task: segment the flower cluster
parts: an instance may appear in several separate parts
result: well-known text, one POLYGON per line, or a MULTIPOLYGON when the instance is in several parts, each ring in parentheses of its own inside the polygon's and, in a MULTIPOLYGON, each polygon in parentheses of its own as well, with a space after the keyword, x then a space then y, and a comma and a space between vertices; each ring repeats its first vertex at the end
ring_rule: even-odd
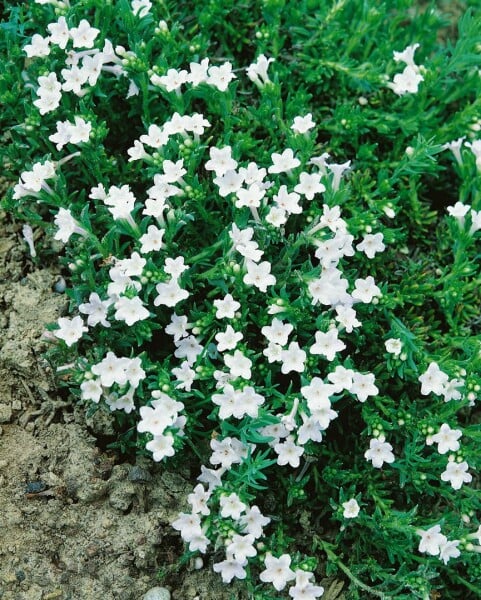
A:
MULTIPOLYGON (((90 411, 108 411, 129 428, 120 443, 159 462, 188 459, 192 447, 202 463, 185 508, 172 519, 190 554, 206 554, 225 585, 242 579, 253 593, 311 600, 323 596, 322 575, 340 570, 352 586, 379 596, 401 593, 429 597, 424 567, 439 581, 454 576, 446 564, 464 565, 471 590, 478 578, 465 525, 479 522, 480 505, 473 492, 479 466, 477 396, 481 388, 478 325, 478 258, 481 207, 473 182, 480 167, 481 146, 463 120, 472 106, 443 129, 428 127, 427 110, 438 125, 451 105, 431 81, 438 63, 414 64, 415 43, 393 56, 406 67, 385 85, 384 68, 393 50, 403 43, 400 35, 369 54, 371 62, 326 58, 317 35, 306 45, 296 3, 287 1, 276 17, 267 3, 226 42, 215 18, 230 18, 221 2, 180 4, 175 18, 162 3, 139 0, 103 3, 38 0, 30 37, 20 50, 24 61, 22 111, 11 131, 31 142, 26 157, 12 156, 18 181, 9 196, 9 208, 31 223, 23 230, 34 259, 33 227, 45 227, 62 248, 62 259, 69 271, 70 314, 52 324, 52 359, 58 363, 76 399, 90 411), (447 177, 451 166, 443 148, 454 152, 456 174, 463 180, 458 201, 440 211, 425 192, 425 174, 447 177), (297 58, 282 51, 281 18, 298 24, 288 28, 289 48, 304 48, 297 58), (392 102, 392 95, 416 94, 422 81, 430 100, 392 102), (372 589, 358 578, 368 557, 372 564, 372 589), (242 45, 262 19, 254 54, 242 45), (330 85, 342 92, 344 100, 334 103, 330 85), (314 535, 299 535, 307 520, 314 535)), ((341 8, 312 18, 318 29, 345 16, 341 8)), ((336 37, 343 28, 328 25, 331 53, 344 46, 336 37)), ((369 13, 371 19, 392 18, 385 6, 369 13)), ((457 100, 457 80, 443 82, 457 100)), ((362 47, 361 30, 351 33, 362 47)))

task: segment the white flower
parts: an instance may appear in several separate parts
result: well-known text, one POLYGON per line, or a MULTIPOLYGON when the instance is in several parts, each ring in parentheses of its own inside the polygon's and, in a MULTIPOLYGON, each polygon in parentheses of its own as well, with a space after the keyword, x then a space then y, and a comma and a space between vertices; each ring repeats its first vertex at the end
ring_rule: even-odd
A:
POLYGON ((183 158, 175 162, 165 159, 162 164, 162 168, 164 171, 164 175, 162 175, 162 181, 169 183, 173 183, 180 182, 187 171, 183 166, 183 158))
POLYGON ((284 375, 292 371, 303 372, 305 368, 305 363, 307 356, 305 351, 300 348, 298 342, 291 342, 287 349, 282 350, 281 356, 282 364, 281 370, 284 375))
POLYGON ((216 309, 216 316, 218 319, 225 318, 233 319, 235 316, 235 312, 239 309, 241 305, 238 301, 234 300, 231 294, 227 294, 223 299, 218 299, 214 300, 213 304, 216 309))
POLYGON ((344 518, 355 518, 358 516, 360 509, 359 505, 355 498, 353 498, 347 501, 342 504, 343 508, 343 514, 344 518))
MULTIPOLYGON (((217 439, 211 439, 210 446, 213 451, 209 461, 214 465, 220 464, 223 469, 229 468, 233 464, 239 464, 247 454, 247 447, 237 439, 228 436, 221 440, 217 439)), ((232 386, 228 386, 232 389, 232 386)))
POLYGON ((46 27, 50 33, 50 43, 57 45, 60 49, 65 49, 66 46, 69 39, 69 31, 67 22, 64 16, 61 16, 56 23, 51 23, 46 27))
POLYGON ((289 588, 289 594, 293 600, 315 600, 324 594, 324 587, 315 585, 309 581, 313 576, 312 572, 297 569, 295 573, 296 577, 296 585, 289 588))
POLYGON ((91 369, 92 373, 100 378, 102 386, 106 387, 110 387, 115 383, 123 386, 127 381, 127 376, 125 371, 126 363, 129 359, 121 357, 117 357, 113 352, 109 351, 102 361, 93 365, 91 369))
POLYGON ((447 541, 439 545, 439 557, 446 565, 450 559, 459 557, 461 553, 458 547, 460 543, 460 540, 453 540, 451 541, 447 541))
POLYGON ((272 583, 274 587, 277 591, 281 591, 286 585, 288 581, 295 579, 295 573, 290 569, 291 557, 287 554, 283 554, 278 558, 274 557, 269 551, 265 557, 264 561, 266 569, 259 574, 260 581, 272 583))
POLYGON ((385 347, 387 352, 394 355, 395 356, 399 356, 402 350, 403 345, 401 340, 397 338, 391 338, 385 341, 385 347))
POLYGON ((345 329, 346 333, 351 333, 353 329, 361 326, 362 324, 356 317, 356 312, 353 308, 349 306, 337 305, 335 308, 337 314, 335 320, 339 322, 345 329))
POLYGON ((243 177, 244 181, 246 185, 250 185, 254 183, 262 184, 267 172, 265 168, 259 168, 255 162, 251 162, 245 167, 240 167, 239 172, 243 177))
POLYGON ((414 62, 414 54, 416 49, 420 47, 419 43, 415 43, 406 47, 403 51, 399 52, 400 51, 393 51, 393 57, 396 62, 404 62, 407 66, 411 66, 415 69, 418 69, 417 65, 414 62))
POLYGON ((180 287, 176 279, 171 279, 169 282, 156 284, 156 290, 158 295, 154 300, 154 305, 156 306, 163 305, 173 307, 183 300, 189 297, 189 292, 186 290, 180 287))
POLYGON ((280 208, 274 206, 270 208, 269 212, 265 215, 265 221, 274 227, 279 228, 287 222, 288 215, 287 215, 286 211, 280 208))
POLYGON ((225 332, 220 332, 215 335, 215 338, 217 342, 217 351, 221 352, 234 349, 239 341, 243 339, 243 333, 234 331, 231 325, 228 325, 225 332))
POLYGON ((194 489, 192 493, 188 495, 187 499, 189 503, 192 507, 192 511, 195 515, 199 513, 206 516, 210 514, 210 510, 207 504, 212 492, 210 491, 206 491, 203 485, 200 482, 194 489))
POLYGON ((243 282, 249 285, 253 285, 259 289, 260 291, 265 293, 267 290, 267 286, 274 285, 276 282, 276 278, 270 273, 271 267, 270 262, 266 261, 257 264, 252 261, 247 259, 246 262, 247 273, 243 276, 243 282))
POLYGON ((266 517, 261 513, 259 508, 254 504, 250 509, 246 510, 245 514, 240 517, 239 523, 244 527, 246 532, 252 535, 257 539, 263 535, 263 530, 264 526, 268 524, 271 520, 270 518, 266 517))
POLYGON ((442 395, 444 396, 444 401, 447 402, 451 400, 457 400, 461 399, 462 395, 458 388, 462 387, 465 382, 463 379, 453 379, 448 381, 445 385, 443 389, 442 395))
POLYGON ((374 297, 378 297, 382 295, 380 288, 376 285, 372 276, 369 276, 364 279, 356 279, 355 284, 355 288, 352 293, 352 297, 364 303, 370 303, 374 297))
POLYGON ((289 436, 286 441, 275 444, 274 449, 278 455, 277 460, 277 465, 283 466, 288 464, 292 467, 297 468, 300 463, 300 458, 304 452, 304 448, 295 444, 292 436, 289 436))
POLYGON ((350 389, 351 393, 356 395, 360 402, 365 402, 368 396, 374 396, 379 393, 379 389, 374 385, 375 377, 373 373, 362 374, 354 371, 353 376, 353 383, 350 389))
POLYGON ((218 563, 214 563, 213 569, 216 573, 220 573, 224 583, 230 583, 234 577, 238 579, 245 579, 247 574, 244 568, 247 564, 247 559, 235 559, 232 555, 228 555, 225 560, 218 563))
POLYGON ((75 233, 85 237, 89 234, 84 228, 80 226, 73 216, 70 210, 60 207, 54 219, 54 223, 59 228, 55 234, 54 239, 67 243, 71 236, 75 233))
POLYGON ((347 369, 341 365, 337 365, 333 372, 328 373, 327 378, 333 385, 333 393, 338 393, 343 390, 350 391, 352 387, 353 383, 353 379, 354 371, 351 369, 347 369))
POLYGON ((86 400, 90 400, 98 404, 103 393, 103 389, 98 379, 87 379, 82 382, 80 386, 81 394, 82 399, 86 400))
POLYGON ((198 355, 201 354, 204 348, 192 334, 188 336, 183 338, 179 341, 175 343, 177 347, 173 355, 179 358, 186 358, 189 364, 194 364, 196 360, 198 355))
POLYGON ((441 147, 445 150, 451 150, 453 154, 458 165, 462 166, 463 162, 461 153, 461 149, 463 145, 464 139, 465 141, 465 136, 464 136, 457 139, 446 143, 441 147))
POLYGON ((79 306, 79 311, 84 314, 88 315, 87 320, 87 324, 90 326, 94 326, 100 324, 105 327, 110 327, 110 324, 107 320, 107 314, 109 306, 112 304, 112 300, 109 299, 102 301, 100 297, 96 292, 92 292, 87 303, 81 303, 79 306))
POLYGON ((78 27, 71 28, 69 33, 73 41, 73 48, 92 48, 94 44, 96 38, 101 30, 91 27, 87 20, 83 19, 80 22, 78 27))
POLYGON ((118 410, 123 410, 126 414, 130 414, 135 408, 135 404, 133 400, 133 394, 134 390, 130 389, 127 393, 121 394, 114 392, 105 395, 105 401, 111 412, 118 410))
POLYGON ((246 72, 249 79, 259 87, 261 88, 270 82, 267 72, 268 67, 270 63, 276 60, 272 58, 267 59, 265 55, 261 54, 257 59, 256 63, 253 63, 246 68, 246 72))
POLYGON ((240 350, 235 350, 233 355, 224 355, 224 361, 226 365, 230 370, 230 372, 233 377, 241 377, 247 380, 251 379, 251 371, 252 361, 245 356, 240 350))
POLYGON ((457 490, 461 488, 464 483, 468 483, 472 481, 472 475, 467 472, 469 466, 467 462, 463 461, 460 463, 454 461, 450 461, 447 465, 446 469, 441 475, 442 480, 450 483, 453 489, 457 490))
POLYGON ((312 115, 313 114, 309 113, 303 117, 296 116, 292 125, 291 124, 291 129, 296 133, 300 134, 304 134, 311 129, 317 124, 312 120, 312 115))
POLYGON ((189 542, 189 551, 194 552, 198 551, 204 554, 207 550, 207 547, 211 541, 203 534, 193 537, 189 542))
POLYGON ((249 557, 253 557, 257 555, 257 551, 254 546, 255 537, 251 534, 244 535, 234 534, 231 539, 230 543, 227 544, 226 549, 226 553, 234 556, 235 560, 242 561, 249 557))
POLYGON ((168 141, 169 137, 167 132, 156 125, 154 124, 149 126, 147 134, 140 136, 140 142, 149 146, 153 148, 160 148, 164 146, 168 141))
POLYGON ((451 429, 449 425, 445 423, 443 423, 438 433, 434 435, 430 438, 432 442, 438 444, 438 452, 443 455, 449 451, 456 452, 460 447, 459 438, 462 437, 462 431, 455 429, 451 429))
POLYGON ((317 408, 319 404, 329 400, 330 396, 335 393, 335 386, 325 383, 320 377, 313 377, 309 385, 301 387, 300 392, 308 402, 310 410, 317 408))
POLYGON ((50 53, 50 37, 44 38, 38 34, 34 34, 31 39, 31 43, 23 47, 23 49, 27 55, 28 58, 39 57, 47 57, 50 53))
POLYGON ((222 494, 219 500, 221 509, 220 513, 222 517, 226 518, 230 517, 235 520, 239 520, 242 514, 247 507, 240 499, 236 493, 232 493, 229 495, 222 494))
POLYGON ((43 115, 56 109, 59 105, 62 97, 61 93, 62 85, 58 82, 57 77, 55 72, 49 74, 46 76, 40 76, 38 79, 39 88, 37 90, 38 99, 32 103, 38 108, 41 115, 43 115))
POLYGON ((140 320, 144 320, 149 317, 150 313, 144 306, 141 299, 137 296, 130 298, 122 296, 115 302, 114 306, 116 311, 114 316, 116 320, 123 320, 129 327, 140 320))
POLYGON ((185 69, 180 70, 182 71, 177 71, 177 69, 169 69, 165 75, 160 76, 155 74, 151 76, 150 80, 153 84, 164 88, 168 92, 175 92, 180 93, 180 89, 183 84, 187 83, 188 73, 185 69))
POLYGON ((407 93, 417 93, 419 84, 424 80, 423 76, 415 69, 411 66, 407 65, 402 73, 396 74, 393 78, 393 82, 388 82, 387 84, 393 91, 396 95, 403 95, 407 93))
POLYGON ((140 357, 136 357, 134 358, 125 360, 125 374, 128 381, 132 388, 137 388, 141 380, 145 378, 146 374, 142 367, 142 363, 140 357))
POLYGON ((316 416, 312 416, 308 417, 305 413, 300 413, 303 421, 302 425, 298 428, 297 433, 297 442, 299 445, 303 445, 309 441, 322 442, 322 430, 324 429, 319 421, 316 417, 317 413, 316 411, 316 416))
POLYGON ((67 318, 59 318, 57 322, 59 328, 53 332, 56 337, 63 340, 69 347, 76 343, 88 329, 84 324, 82 319, 79 315, 71 319, 67 318))
POLYGON ((267 358, 269 363, 278 362, 282 361, 282 346, 272 342, 269 342, 268 346, 263 351, 263 355, 267 358))
POLYGON ((193 87, 195 87, 202 83, 206 83, 208 78, 209 58, 203 58, 200 63, 191 62, 189 66, 190 70, 188 78, 188 82, 192 84, 193 87))
POLYGON ((221 197, 225 197, 232 193, 235 193, 242 188, 241 187, 244 181, 243 175, 239 173, 235 170, 229 170, 221 176, 214 179, 214 183, 218 186, 219 190, 219 194, 221 197))
POLYGON ((163 238, 165 230, 161 229, 154 225, 150 225, 147 230, 147 232, 140 237, 140 241, 141 245, 140 252, 144 254, 147 253, 160 250, 164 247, 163 238))
POLYGON ((212 66, 208 68, 208 76, 206 82, 207 84, 217 88, 220 91, 226 91, 230 82, 236 77, 232 70, 232 65, 229 61, 220 66, 212 66))
POLYGON ((277 207, 289 214, 302 214, 302 207, 298 203, 300 199, 300 195, 295 192, 288 193, 286 185, 281 185, 277 194, 273 196, 273 200, 276 202, 277 207))
POLYGON ((238 164, 231 156, 231 146, 226 146, 220 149, 212 146, 209 151, 210 160, 206 162, 204 166, 206 170, 214 171, 217 177, 221 177, 229 171, 236 169, 238 164))
POLYGON ((336 310, 344 308, 342 304, 347 301, 352 300, 347 291, 349 283, 348 280, 342 277, 343 273, 336 268, 328 268, 323 271, 320 277, 309 282, 308 286, 309 292, 312 298, 312 304, 314 305, 318 303, 329 306, 337 305, 336 310))
POLYGON ((75 65, 68 69, 62 69, 61 74, 64 79, 64 83, 61 85, 61 89, 65 91, 71 91, 78 96, 82 96, 84 93, 82 90, 82 86, 87 82, 88 78, 88 73, 82 69, 75 65))
POLYGON ((304 195, 307 200, 312 200, 316 194, 324 192, 326 189, 324 185, 320 181, 321 177, 318 173, 310 174, 303 172, 300 175, 300 182, 295 186, 294 190, 298 193, 304 195))
POLYGON ((257 418, 258 414, 259 408, 265 401, 264 397, 260 394, 258 394, 252 386, 245 386, 242 390, 238 403, 233 408, 233 416, 238 419, 242 419, 246 414, 252 418, 257 418))
POLYGON ((165 328, 165 332, 170 335, 174 336, 174 342, 178 342, 182 338, 188 335, 188 329, 192 328, 192 324, 188 322, 187 316, 179 316, 174 313, 171 317, 171 321, 165 328))
POLYGON ((280 319, 274 318, 270 326, 266 326, 262 327, 261 332, 266 338, 270 342, 283 346, 287 344, 289 334, 293 331, 293 326, 289 323, 283 323, 280 319))
POLYGON ((421 395, 427 395, 432 392, 437 395, 442 395, 446 384, 447 384, 449 379, 448 375, 442 372, 436 362, 431 362, 428 367, 428 368, 424 374, 418 377, 418 379, 421 384, 421 395))
POLYGON ((384 462, 390 463, 394 462, 395 458, 392 452, 392 445, 386 442, 384 436, 380 436, 379 438, 374 438, 370 440, 370 448, 365 452, 364 457, 372 462, 372 465, 376 468, 381 468, 384 462))
POLYGON ((300 160, 294 157, 294 153, 292 149, 288 148, 281 153, 274 153, 270 156, 273 164, 268 168, 268 172, 272 174, 287 172, 289 172, 297 167, 301 164, 300 160))
POLYGON ((127 184, 120 187, 115 186, 111 186, 104 200, 115 221, 116 220, 129 220, 131 217, 130 213, 132 212, 136 199, 134 195, 127 184))
POLYGON ((473 234, 481 229, 481 210, 477 211, 473 209, 472 208, 470 213, 471 219, 471 226, 469 230, 469 235, 473 235, 473 234))
POLYGON ((134 145, 127 149, 127 153, 129 156, 129 162, 133 162, 135 160, 141 160, 149 156, 145 150, 144 145, 139 140, 135 140, 134 145))
POLYGON ((321 216, 318 227, 328 227, 331 231, 335 232, 339 230, 345 233, 346 229, 346 223, 341 217, 341 210, 338 205, 331 207, 325 204, 323 206, 323 213, 321 216))
POLYGON ((383 252, 386 247, 383 241, 383 234, 379 232, 375 234, 365 234, 363 237, 363 241, 356 245, 356 249, 364 252, 366 256, 370 259, 374 258, 375 254, 379 252, 383 252))
POLYGON ((309 161, 309 164, 312 164, 318 167, 320 171, 323 175, 327 175, 327 161, 330 157, 330 153, 325 152, 320 156, 316 157, 312 157, 309 161))
POLYGON ((446 543, 447 539, 441 532, 441 526, 438 524, 426 530, 418 529, 415 532, 422 537, 421 538, 418 548, 418 552, 427 553, 434 556, 439 554, 441 545, 446 543))
POLYGON ((152 6, 152 2, 149 0, 131 0, 132 13, 140 18, 142 18, 148 15, 152 6))
POLYGON ((173 280, 178 280, 181 274, 190 267, 184 263, 184 257, 180 256, 174 259, 170 257, 166 257, 164 268, 165 273, 170 274, 173 280))
POLYGON ((336 328, 332 328, 326 333, 318 331, 315 334, 315 343, 310 348, 310 353, 313 354, 325 356, 328 361, 333 361, 337 352, 344 350, 346 346, 343 341, 338 339, 338 332, 336 328))
POLYGON ((238 208, 247 207, 252 208, 256 208, 260 207, 262 198, 265 196, 265 189, 261 188, 259 184, 255 183, 246 188, 241 188, 237 190, 236 195, 237 198, 234 205, 238 208))
POLYGON ((177 389, 183 389, 186 391, 190 391, 196 375, 195 371, 190 367, 190 363, 188 361, 184 361, 179 368, 173 368, 172 373, 178 382, 176 386, 177 389))
POLYGON ((173 528, 180 532, 183 540, 187 542, 196 537, 202 535, 201 523, 201 519, 199 514, 184 513, 179 513, 178 518, 171 524, 173 528))
POLYGON ((470 211, 470 206, 463 203, 459 201, 452 206, 448 206, 447 209, 448 214, 456 219, 462 228, 464 226, 465 218, 466 214, 470 211))
POLYGON ((167 404, 161 401, 161 403, 156 405, 156 407, 146 406, 142 406, 139 410, 141 419, 137 424, 137 429, 139 433, 148 432, 155 436, 161 436, 166 428, 172 425, 177 415, 176 410, 169 411, 165 410, 167 404))
POLYGON ((328 164, 327 166, 333 175, 333 178, 331 184, 332 188, 334 192, 338 191, 340 184, 341 179, 344 172, 350 170, 351 160, 341 164, 328 164))

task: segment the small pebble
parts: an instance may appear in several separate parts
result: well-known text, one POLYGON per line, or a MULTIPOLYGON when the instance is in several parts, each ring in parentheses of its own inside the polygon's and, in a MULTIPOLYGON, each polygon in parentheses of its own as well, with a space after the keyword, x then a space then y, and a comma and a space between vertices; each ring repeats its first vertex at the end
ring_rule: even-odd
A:
POLYGON ((52 287, 53 291, 60 294, 64 293, 66 289, 66 282, 64 278, 60 276, 55 282, 52 287))
POLYGON ((143 600, 170 600, 171 596, 170 591, 163 587, 155 587, 148 590, 144 596, 143 595, 143 600))
POLYGON ((10 405, 2 403, 1 405, 0 403, 0 423, 9 423, 12 417, 12 409, 10 405))
POLYGON ((26 484, 25 493, 30 494, 36 494, 44 491, 48 488, 47 487, 45 483, 41 481, 38 481, 34 482, 29 482, 26 484))
POLYGON ((138 483, 145 483, 149 482, 152 478, 151 474, 145 469, 141 467, 136 465, 131 468, 128 477, 130 481, 138 483))
POLYGON ((25 572, 22 570, 17 570, 15 573, 17 581, 20 582, 24 581, 26 577, 25 572))

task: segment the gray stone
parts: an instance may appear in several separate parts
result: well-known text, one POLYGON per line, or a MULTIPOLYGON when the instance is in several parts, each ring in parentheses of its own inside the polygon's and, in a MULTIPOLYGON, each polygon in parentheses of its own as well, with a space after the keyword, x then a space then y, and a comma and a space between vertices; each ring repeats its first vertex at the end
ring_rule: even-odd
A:
POLYGON ((155 587, 147 591, 142 600, 171 600, 171 595, 169 590, 163 587, 155 587))
POLYGON ((2 403, 1 405, 0 403, 0 423, 9 423, 12 417, 12 409, 10 405, 2 403))
POLYGON ((140 466, 136 465, 130 469, 128 477, 130 481, 137 483, 146 483, 152 480, 151 474, 144 468, 140 466))

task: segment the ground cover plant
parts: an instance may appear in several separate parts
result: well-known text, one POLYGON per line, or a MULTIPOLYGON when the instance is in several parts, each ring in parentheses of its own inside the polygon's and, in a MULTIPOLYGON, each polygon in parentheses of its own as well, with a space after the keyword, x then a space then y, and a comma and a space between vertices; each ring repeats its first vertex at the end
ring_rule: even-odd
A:
POLYGON ((226 584, 242 579, 251 598, 318 599, 325 592, 321 581, 333 575, 346 580, 346 598, 480 598, 481 544, 479 475, 480 303, 481 160, 480 111, 481 19, 475 5, 453 18, 434 3, 354 1, 179 2, 138 0, 41 0, 7 4, 3 14, 1 88, 4 171, 16 180, 3 206, 24 224, 24 239, 34 261, 52 251, 47 236, 57 239, 67 276, 70 311, 48 327, 52 347, 49 356, 60 382, 87 411, 110 411, 118 417, 118 451, 146 454, 169 468, 187 460, 195 471, 193 489, 173 525, 186 544, 186 557, 204 557, 226 584))

